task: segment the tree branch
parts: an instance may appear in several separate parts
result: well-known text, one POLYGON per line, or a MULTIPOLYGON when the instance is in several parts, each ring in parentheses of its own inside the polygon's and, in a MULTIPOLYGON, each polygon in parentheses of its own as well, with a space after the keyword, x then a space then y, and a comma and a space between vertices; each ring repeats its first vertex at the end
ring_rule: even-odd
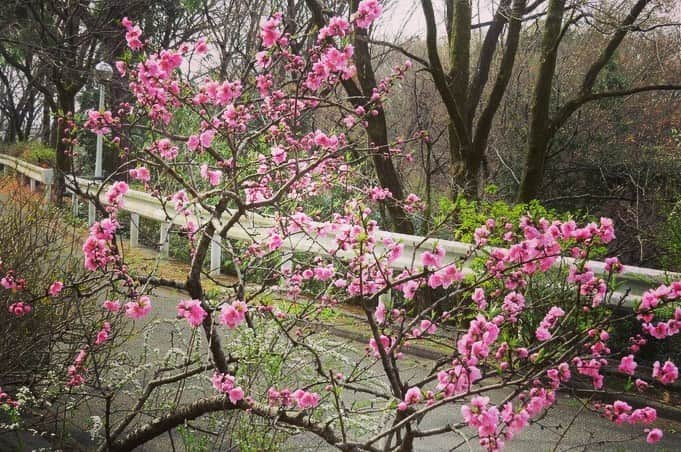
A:
POLYGON ((461 142, 466 144, 470 144, 470 137, 467 131, 463 117, 451 91, 438 53, 437 38, 437 31, 433 8, 431 0, 421 0, 422 5, 426 22, 427 37, 426 37, 428 56, 430 61, 431 71, 436 87, 442 98, 453 126, 461 142))
POLYGON ((610 91, 598 93, 589 93, 581 96, 566 103, 557 113, 551 121, 550 130, 552 134, 556 133, 565 123, 573 113, 586 103, 601 99, 621 97, 652 91, 674 91, 681 90, 681 84, 662 84, 658 85, 649 85, 620 90, 610 91))

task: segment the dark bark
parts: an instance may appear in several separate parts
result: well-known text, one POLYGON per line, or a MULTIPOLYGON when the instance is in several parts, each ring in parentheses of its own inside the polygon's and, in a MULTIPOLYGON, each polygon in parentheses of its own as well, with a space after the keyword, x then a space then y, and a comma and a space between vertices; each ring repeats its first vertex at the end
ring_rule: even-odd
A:
MULTIPOLYGON (((377 177, 382 187, 389 188, 395 200, 386 199, 386 206, 390 215, 393 228, 396 232, 410 234, 414 233, 414 227, 407 213, 399 203, 404 199, 404 192, 401 180, 394 163, 388 152, 389 148, 388 132, 385 114, 382 107, 377 108, 378 115, 367 117, 368 125, 366 129, 369 143, 374 149, 371 156, 377 177)), ((354 80, 344 80, 343 85, 353 106, 363 106, 368 102, 373 90, 377 85, 374 71, 371 62, 368 34, 363 29, 355 33, 354 46, 354 61, 357 71, 358 86, 354 80)), ((304 0, 312 16, 313 23, 320 29, 325 23, 323 6, 316 0, 304 0)), ((351 0, 350 5, 351 13, 356 11, 359 1, 351 0)))
POLYGON ((517 197, 518 202, 527 202, 537 197, 542 183, 547 149, 550 137, 549 130, 549 110, 558 49, 558 43, 561 33, 563 16, 566 0, 550 0, 547 9, 547 15, 542 38, 540 61, 539 69, 533 95, 527 145, 527 154, 520 186, 517 197))
MULTIPOLYGON (((448 0, 445 5, 447 14, 446 23, 449 46, 450 73, 445 76, 438 54, 436 23, 431 0, 421 0, 427 27, 427 45, 429 64, 435 85, 446 107, 450 122, 449 127, 449 140, 450 172, 455 195, 461 191, 471 197, 478 197, 480 189, 481 170, 491 122, 505 91, 510 74, 501 69, 502 77, 498 77, 493 97, 488 101, 484 123, 473 133, 476 115, 489 75, 493 60, 504 26, 509 21, 511 0, 501 1, 485 35, 474 73, 470 75, 469 70, 471 63, 471 22, 472 16, 471 3, 467 0, 448 0)), ((516 5, 518 23, 509 34, 508 42, 504 53, 506 62, 513 62, 518 44, 513 42, 519 33, 520 22, 527 11, 524 0, 521 7, 516 5)))
POLYGON ((462 113, 466 133, 462 135, 451 121, 448 127, 449 138, 450 172, 455 193, 460 188, 469 193, 477 193, 477 173, 470 167, 469 162, 471 155, 471 146, 467 138, 470 134, 469 124, 472 119, 466 116, 466 110, 470 72, 470 49, 472 9, 469 0, 452 0, 452 6, 448 8, 451 12, 449 39, 449 62, 450 68, 448 76, 448 88, 451 92, 454 101, 462 113))
POLYGON ((62 206, 66 188, 65 184, 64 175, 71 173, 72 167, 71 146, 68 141, 70 137, 65 131, 65 125, 66 115, 75 111, 75 98, 77 91, 58 91, 57 98, 60 108, 60 113, 55 125, 56 129, 56 169, 53 187, 52 200, 58 205, 62 206))
POLYGON ((180 406, 172 412, 161 416, 138 427, 124 438, 113 443, 109 450, 113 452, 120 452, 133 450, 158 436, 187 422, 209 413, 214 412, 238 410, 243 411, 249 410, 250 413, 276 422, 291 426, 300 427, 316 435, 329 444, 338 446, 341 450, 353 450, 349 447, 343 447, 340 439, 329 425, 316 422, 303 412, 288 412, 277 407, 271 407, 254 402, 250 404, 243 400, 233 405, 227 395, 218 395, 208 398, 201 399, 193 403, 180 406))
POLYGON ((551 91, 551 80, 545 80, 551 61, 543 57, 552 53, 553 62, 550 74, 552 79, 555 68, 555 57, 561 32, 552 38, 551 42, 546 42, 549 22, 552 16, 553 7, 558 8, 554 3, 562 3, 561 11, 564 7, 564 1, 557 2, 551 1, 547 13, 547 22, 542 44, 542 62, 534 96, 527 147, 527 155, 523 175, 517 197, 518 202, 527 202, 538 197, 542 187, 544 172, 550 141, 571 115, 587 102, 603 98, 624 96, 641 92, 659 90, 677 90, 679 85, 671 84, 653 85, 602 93, 593 93, 592 91, 600 73, 612 58, 627 34, 632 30, 632 26, 651 0, 638 0, 632 7, 597 58, 588 69, 582 81, 578 94, 567 102, 551 117, 549 110, 551 91))
POLYGON ((485 154, 489 136, 495 115, 498 110, 512 74, 519 43, 522 23, 522 15, 525 8, 526 0, 514 0, 510 14, 508 34, 506 45, 495 83, 486 105, 478 119, 474 137, 473 153, 475 153, 475 162, 481 162, 485 154))

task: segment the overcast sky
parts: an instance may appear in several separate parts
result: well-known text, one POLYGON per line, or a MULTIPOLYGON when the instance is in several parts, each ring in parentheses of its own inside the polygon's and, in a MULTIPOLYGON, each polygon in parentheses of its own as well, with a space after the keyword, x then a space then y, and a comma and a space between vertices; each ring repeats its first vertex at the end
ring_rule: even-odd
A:
MULTIPOLYGON (((379 20, 379 27, 377 30, 377 35, 383 38, 390 38, 399 37, 406 38, 417 35, 423 38, 425 37, 425 21, 419 0, 393 0, 393 4, 384 13, 379 20)), ((473 18, 473 22, 490 20, 493 15, 493 5, 497 3, 489 0, 474 0, 473 13, 476 17, 473 18), (477 16, 478 4, 480 9, 479 20, 477 16)), ((442 22, 438 22, 438 31, 440 35, 444 35, 444 27, 443 0, 433 0, 433 6, 435 10, 436 19, 442 22)))

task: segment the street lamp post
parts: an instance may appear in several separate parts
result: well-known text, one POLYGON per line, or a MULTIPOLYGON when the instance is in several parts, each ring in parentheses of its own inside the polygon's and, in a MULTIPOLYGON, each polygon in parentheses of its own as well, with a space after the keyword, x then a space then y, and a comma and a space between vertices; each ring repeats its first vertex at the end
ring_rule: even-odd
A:
MULTIPOLYGON (((99 84, 99 112, 103 113, 105 109, 105 83, 107 83, 113 78, 113 68, 107 63, 101 60, 95 67, 95 77, 99 84)), ((94 178, 97 183, 101 183, 103 173, 102 169, 103 151, 103 136, 99 133, 96 138, 96 154, 94 178)), ((95 205, 90 201, 88 211, 88 221, 91 226, 95 221, 95 205)))

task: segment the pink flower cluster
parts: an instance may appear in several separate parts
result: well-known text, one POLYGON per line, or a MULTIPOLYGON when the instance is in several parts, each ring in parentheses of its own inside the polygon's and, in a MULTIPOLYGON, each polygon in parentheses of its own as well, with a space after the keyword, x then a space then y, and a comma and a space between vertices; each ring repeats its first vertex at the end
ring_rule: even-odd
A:
POLYGON ((350 30, 350 23, 344 18, 335 16, 330 19, 327 25, 321 28, 318 34, 317 40, 320 42, 330 38, 337 37, 341 38, 346 36, 350 30))
POLYGON ((497 436, 497 430, 499 426, 500 416, 498 408, 493 405, 490 406, 490 397, 474 396, 469 405, 462 405, 461 411, 464 421, 471 427, 477 428, 481 446, 490 451, 497 451, 503 449, 504 445, 502 441, 497 436))
POLYGON ((668 360, 661 366, 659 361, 654 361, 653 368, 652 377, 657 380, 666 385, 672 384, 678 379, 679 375, 678 368, 672 361, 668 360))
POLYGON ((98 135, 105 135, 111 133, 111 126, 118 123, 117 119, 115 119, 110 111, 100 112, 96 110, 89 110, 87 113, 88 118, 83 125, 83 127, 98 135))
POLYGON ((279 41, 283 34, 280 28, 282 16, 281 12, 276 14, 266 20, 261 24, 260 29, 263 46, 266 48, 271 48, 279 41))
POLYGON ((634 358, 635 358, 633 354, 622 357, 619 365, 618 370, 623 373, 630 375, 634 375, 637 364, 634 358))
POLYGON ((494 322, 488 321, 482 314, 478 314, 476 318, 470 322, 469 328, 466 334, 462 335, 457 342, 457 349, 463 362, 470 366, 474 366, 489 356, 490 350, 490 346, 497 340, 500 331, 498 325, 494 322))
POLYGON ((351 19, 355 24, 359 28, 367 29, 380 16, 382 9, 378 1, 379 0, 362 0, 359 4, 356 12, 352 15, 351 19))
POLYGON ((213 170, 209 168, 207 164, 200 165, 200 174, 202 178, 208 181, 211 186, 216 186, 220 184, 222 177, 222 170, 213 170))
POLYGON ((229 374, 215 372, 212 377, 211 380, 213 386, 217 391, 228 395, 230 402, 235 405, 244 398, 244 392, 242 388, 235 385, 235 377, 229 374))
POLYGON ((81 349, 75 359, 72 365, 69 366, 67 370, 68 381, 67 382, 67 386, 71 388, 81 386, 85 381, 85 372, 87 371, 84 366, 84 363, 87 356, 87 353, 85 349, 81 349))
POLYGON ((112 186, 107 192, 106 195, 107 202, 112 206, 117 209, 123 206, 123 199, 124 195, 128 192, 129 188, 128 184, 123 181, 116 181, 112 186))
POLYGON ((126 316, 132 319, 137 320, 144 318, 148 315, 152 308, 151 299, 147 296, 140 296, 134 301, 127 302, 125 305, 125 312, 126 316))
POLYGON ((549 311, 541 322, 535 333, 536 338, 540 341, 547 341, 551 339, 552 335, 549 330, 554 327, 557 322, 559 318, 565 316, 564 310, 559 307, 552 306, 549 311))
POLYGON ((151 178, 150 172, 147 168, 142 166, 143 167, 139 167, 131 169, 128 172, 131 178, 144 182, 149 182, 151 178))
POLYGON ((229 304, 224 304, 221 309, 218 320, 221 325, 225 325, 230 329, 236 328, 244 322, 248 311, 248 307, 244 301, 236 300, 229 304))
POLYGON ((421 390, 417 387, 411 387, 406 391, 404 400, 398 404, 398 411, 405 411, 408 406, 416 404, 420 402, 422 397, 421 390))
POLYGON ((139 26, 135 25, 125 16, 120 23, 125 27, 126 31, 126 40, 129 48, 133 50, 139 50, 143 48, 143 44, 140 38, 142 34, 141 30, 139 26))
POLYGON ((268 391, 269 406, 280 406, 285 408, 289 408, 295 403, 298 409, 304 410, 307 409, 316 408, 320 402, 320 398, 319 394, 299 389, 292 392, 287 388, 279 390, 272 386, 268 391))
POLYGON ((437 389, 443 392, 445 397, 449 397, 465 393, 471 390, 473 384, 482 378, 482 374, 479 368, 475 366, 463 366, 457 361, 453 362, 454 367, 447 371, 440 371, 437 376, 438 380, 437 389))
POLYGON ((201 305, 201 301, 196 299, 191 300, 181 300, 177 306, 178 317, 185 318, 192 327, 198 327, 203 321, 207 317, 207 313, 201 305))
POLYGON ((101 329, 100 330, 97 334, 95 340, 95 345, 100 345, 107 341, 111 330, 111 326, 109 322, 104 322, 101 329))
POLYGON ((603 408, 603 414, 618 425, 625 423, 633 425, 637 424, 648 425, 654 422, 657 418, 657 414, 654 408, 649 407, 633 410, 629 404, 623 401, 618 400, 611 404, 605 405, 603 408))
POLYGON ((63 282, 59 281, 54 281, 50 286, 48 290, 48 294, 53 297, 55 297, 62 291, 64 286, 63 282))
POLYGON ((0 279, 0 284, 4 289, 14 291, 20 291, 26 289, 26 280, 22 278, 18 278, 13 270, 10 270, 6 272, 5 276, 0 279))
POLYGON ((21 301, 10 304, 8 310, 10 313, 18 317, 21 317, 30 313, 32 309, 31 305, 21 301))

